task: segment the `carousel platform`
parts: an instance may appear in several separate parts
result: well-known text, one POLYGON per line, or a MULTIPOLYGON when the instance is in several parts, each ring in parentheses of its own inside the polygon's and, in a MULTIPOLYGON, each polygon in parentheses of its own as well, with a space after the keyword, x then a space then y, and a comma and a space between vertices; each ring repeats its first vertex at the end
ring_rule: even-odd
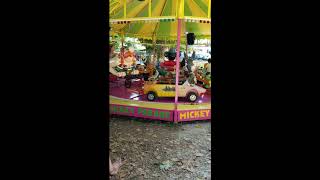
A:
POLYGON ((113 114, 151 119, 158 120, 170 121, 175 122, 187 121, 204 120, 211 120, 211 99, 210 90, 208 90, 206 94, 198 99, 195 103, 191 103, 187 101, 183 98, 179 98, 177 109, 175 109, 174 98, 160 98, 153 101, 148 101, 146 97, 142 92, 142 88, 143 84, 140 80, 133 82, 131 88, 126 88, 125 85, 124 79, 120 79, 114 82, 110 82, 109 90, 110 104, 110 113, 113 114))

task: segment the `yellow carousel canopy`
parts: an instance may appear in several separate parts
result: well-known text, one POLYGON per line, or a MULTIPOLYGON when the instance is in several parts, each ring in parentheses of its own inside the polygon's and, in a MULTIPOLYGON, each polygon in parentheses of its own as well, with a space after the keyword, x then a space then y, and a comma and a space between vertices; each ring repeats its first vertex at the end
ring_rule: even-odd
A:
POLYGON ((181 37, 184 37, 186 32, 194 33, 198 39, 211 38, 211 0, 110 0, 110 19, 111 33, 123 34, 126 36, 146 39, 169 40, 176 40, 177 36, 177 18, 182 19, 181 37))

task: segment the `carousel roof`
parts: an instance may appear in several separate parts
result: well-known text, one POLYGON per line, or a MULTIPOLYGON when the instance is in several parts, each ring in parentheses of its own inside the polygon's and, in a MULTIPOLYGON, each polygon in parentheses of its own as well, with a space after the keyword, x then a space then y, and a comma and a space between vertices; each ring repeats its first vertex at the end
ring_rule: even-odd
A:
POLYGON ((176 40, 177 36, 177 18, 182 19, 183 23, 182 24, 181 36, 184 37, 186 32, 194 33, 198 39, 211 38, 211 17, 210 8, 211 0, 110 0, 110 19, 111 33, 122 34, 129 37, 133 37, 145 39, 170 40, 176 40))

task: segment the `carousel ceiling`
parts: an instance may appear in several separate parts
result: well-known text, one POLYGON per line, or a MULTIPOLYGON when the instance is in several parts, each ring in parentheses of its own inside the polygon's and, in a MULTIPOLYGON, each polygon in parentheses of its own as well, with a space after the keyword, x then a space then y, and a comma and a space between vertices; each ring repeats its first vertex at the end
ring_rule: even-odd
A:
POLYGON ((211 12, 210 8, 211 0, 138 0, 110 0, 110 19, 111 33, 118 34, 123 34, 128 37, 133 37, 145 39, 169 40, 176 40, 177 36, 177 18, 182 19, 182 25, 181 36, 184 37, 187 32, 195 33, 197 39, 211 38, 211 12))

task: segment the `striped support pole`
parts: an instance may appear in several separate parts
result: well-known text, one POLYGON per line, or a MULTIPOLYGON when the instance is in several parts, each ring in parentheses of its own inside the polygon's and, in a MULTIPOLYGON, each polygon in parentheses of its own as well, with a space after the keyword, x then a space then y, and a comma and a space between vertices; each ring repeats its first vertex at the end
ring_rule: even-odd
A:
POLYGON ((178 110, 178 89, 179 77, 180 55, 180 49, 181 33, 181 19, 178 19, 177 41, 176 56, 176 74, 175 91, 175 105, 174 118, 174 122, 177 122, 178 120, 178 113, 177 108, 178 110))

